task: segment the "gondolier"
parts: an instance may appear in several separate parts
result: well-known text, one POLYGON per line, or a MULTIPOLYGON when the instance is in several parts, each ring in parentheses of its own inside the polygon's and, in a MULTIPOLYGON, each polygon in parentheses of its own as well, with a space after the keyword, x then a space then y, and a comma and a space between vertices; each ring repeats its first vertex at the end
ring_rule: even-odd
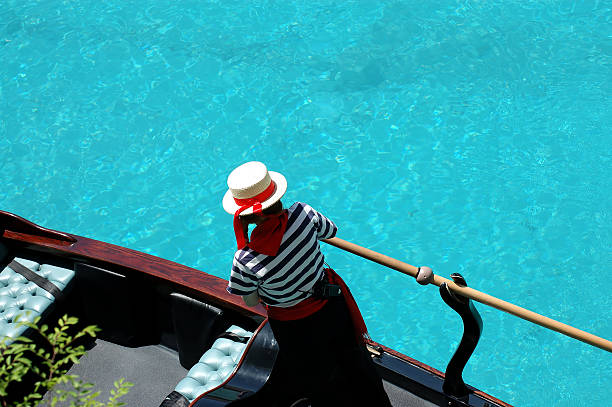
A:
POLYGON ((309 399, 313 406, 328 405, 391 405, 366 351, 363 338, 367 331, 356 304, 344 282, 332 269, 325 266, 324 257, 319 248, 318 240, 334 237, 338 228, 332 221, 305 203, 297 202, 285 210, 280 200, 287 190, 287 182, 282 174, 268 170, 261 162, 248 162, 236 168, 228 177, 228 190, 223 199, 223 208, 234 217, 234 230, 238 247, 233 260, 232 269, 227 289, 230 293, 242 296, 247 305, 252 306, 262 302, 267 310, 271 328, 279 345, 279 353, 272 377, 255 398, 237 402, 236 404, 287 406, 301 398, 309 399), (248 228, 250 223, 257 225, 249 237, 248 228))

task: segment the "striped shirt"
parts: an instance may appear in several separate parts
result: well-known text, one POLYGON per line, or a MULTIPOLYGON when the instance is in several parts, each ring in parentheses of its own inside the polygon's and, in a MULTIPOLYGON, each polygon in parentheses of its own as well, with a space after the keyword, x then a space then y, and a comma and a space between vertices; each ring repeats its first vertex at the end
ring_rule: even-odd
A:
POLYGON ((263 302, 269 305, 281 307, 290 307, 311 296, 311 291, 315 283, 321 279, 323 275, 324 257, 320 250, 318 239, 327 239, 335 236, 337 228, 333 222, 306 204, 297 202, 288 209, 288 218, 287 225, 277 256, 270 256, 259 253, 247 247, 236 252, 227 289, 230 293, 244 296, 252 293, 257 290, 259 295, 263 302))

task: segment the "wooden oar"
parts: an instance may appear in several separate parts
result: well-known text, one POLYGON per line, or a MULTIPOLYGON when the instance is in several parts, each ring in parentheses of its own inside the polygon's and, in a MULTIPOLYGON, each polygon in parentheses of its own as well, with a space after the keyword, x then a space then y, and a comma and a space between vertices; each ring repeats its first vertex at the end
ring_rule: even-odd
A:
MULTIPOLYGON (((451 290, 463 296, 514 315, 526 320, 610 352, 612 352, 612 342, 605 339, 536 313, 502 300, 468 287, 463 287, 456 284, 451 280, 442 277, 435 274, 432 283, 437 286, 446 283, 451 290)), ((413 277, 416 277, 419 268, 385 255, 344 240, 334 237, 334 238, 322 240, 331 245, 365 258, 413 277)))

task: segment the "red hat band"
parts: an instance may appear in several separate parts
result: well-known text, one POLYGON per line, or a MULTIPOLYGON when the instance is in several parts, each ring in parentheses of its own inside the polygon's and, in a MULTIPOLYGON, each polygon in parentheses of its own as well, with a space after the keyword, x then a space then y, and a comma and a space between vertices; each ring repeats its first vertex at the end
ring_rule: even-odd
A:
POLYGON ((234 230, 238 246, 238 250, 244 248, 248 242, 244 235, 241 223, 239 219, 239 215, 248 208, 253 207, 253 214, 262 214, 262 203, 273 195, 276 189, 276 185, 274 181, 271 181, 269 186, 262 192, 253 197, 241 199, 234 197, 234 201, 241 207, 234 213, 234 230))

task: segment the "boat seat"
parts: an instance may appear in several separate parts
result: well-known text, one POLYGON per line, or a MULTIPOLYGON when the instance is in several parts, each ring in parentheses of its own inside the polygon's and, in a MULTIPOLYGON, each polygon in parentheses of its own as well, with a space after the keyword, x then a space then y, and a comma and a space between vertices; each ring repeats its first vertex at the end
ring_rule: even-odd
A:
MULTIPOLYGON (((19 324, 16 318, 20 316, 19 320, 33 322, 35 318, 43 315, 56 300, 53 295, 33 282, 27 279, 8 265, 0 273, 0 340, 8 336, 8 344, 23 334, 27 327, 19 324)), ((73 270, 46 264, 40 264, 23 258, 15 258, 14 260, 50 282, 60 290, 63 291, 71 281, 75 274, 73 270)))
POLYGON ((246 348, 248 340, 254 334, 237 326, 232 325, 215 341, 210 349, 205 352, 199 360, 188 372, 187 376, 178 383, 173 393, 167 397, 162 406, 175 406, 180 405, 176 392, 181 395, 190 403, 200 395, 218 386, 228 379, 235 369, 241 358, 246 348))

